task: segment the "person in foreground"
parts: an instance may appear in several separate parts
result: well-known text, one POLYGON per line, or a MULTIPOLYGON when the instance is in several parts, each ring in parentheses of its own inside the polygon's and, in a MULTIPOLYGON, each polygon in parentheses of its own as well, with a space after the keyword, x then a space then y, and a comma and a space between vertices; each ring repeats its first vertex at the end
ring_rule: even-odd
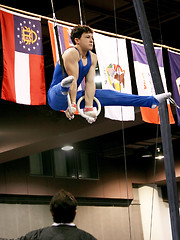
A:
POLYGON ((93 107, 93 101, 94 95, 100 102, 101 106, 129 106, 146 107, 155 108, 162 102, 171 97, 171 93, 164 93, 153 96, 143 96, 135 95, 131 94, 121 93, 117 91, 102 89, 95 89, 94 76, 95 78, 95 69, 97 62, 97 58, 96 54, 91 51, 93 48, 93 31, 90 27, 85 25, 81 26, 77 25, 71 32, 71 39, 75 47, 71 47, 66 50, 65 51, 62 56, 65 70, 64 74, 59 62, 57 63, 54 71, 53 78, 52 82, 48 91, 48 102, 51 108, 57 111, 64 110, 67 118, 71 120, 74 118, 74 114, 76 111, 76 104, 78 100, 81 96, 85 95, 85 105, 82 105, 83 110, 87 117, 86 121, 90 122, 89 121, 88 117, 93 118, 93 123, 97 117, 93 107), (77 92, 77 89, 81 83, 85 76, 85 91, 81 90, 77 92), (68 106, 67 95, 69 92, 72 107, 71 110, 68 106))
MULTIPOLYGON (((52 215, 54 222, 51 226, 36 230, 30 232, 25 235, 15 240, 52 240, 50 239, 55 240, 55 239, 60 240, 97 240, 96 238, 91 235, 91 234, 80 229, 76 227, 76 226, 73 222, 76 215, 77 209, 76 211, 77 203, 77 202, 74 196, 70 193, 62 189, 54 195, 50 203, 50 211, 52 215)), ((6 240, 8 239, 0 238, 2 240, 6 240)))

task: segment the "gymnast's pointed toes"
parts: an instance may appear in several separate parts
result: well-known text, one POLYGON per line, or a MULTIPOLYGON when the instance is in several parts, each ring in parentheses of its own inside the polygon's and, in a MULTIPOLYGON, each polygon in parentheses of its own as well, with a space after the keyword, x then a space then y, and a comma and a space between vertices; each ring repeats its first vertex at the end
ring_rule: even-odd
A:
POLYGON ((65 88, 69 88, 74 79, 74 76, 69 76, 65 78, 61 81, 61 86, 65 88))
POLYGON ((170 98, 172 94, 170 93, 172 92, 168 92, 166 93, 158 94, 154 96, 158 101, 160 103, 164 102, 166 99, 170 98))
POLYGON ((72 83, 74 79, 74 76, 69 76, 65 78, 61 81, 61 91, 63 95, 67 95, 69 91, 70 86, 72 83))

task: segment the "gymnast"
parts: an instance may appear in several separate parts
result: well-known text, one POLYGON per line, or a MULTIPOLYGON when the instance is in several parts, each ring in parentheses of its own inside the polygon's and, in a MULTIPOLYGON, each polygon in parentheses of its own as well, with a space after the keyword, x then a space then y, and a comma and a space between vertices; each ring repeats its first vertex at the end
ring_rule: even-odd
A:
MULTIPOLYGON (((97 117, 96 112, 93 107, 93 100, 95 96, 98 99, 102 107, 103 106, 127 106, 148 107, 153 109, 157 107, 159 104, 167 99, 171 96, 171 93, 164 93, 153 96, 142 96, 131 94, 121 93, 117 91, 102 89, 96 89, 94 81, 95 73, 95 69, 97 62, 97 55, 91 51, 93 48, 93 30, 89 26, 83 25, 77 25, 71 32, 71 39, 75 47, 71 47, 66 50, 65 51, 62 56, 65 71, 63 72, 59 62, 57 62, 54 72, 52 82, 48 91, 48 102, 51 108, 57 111, 64 110, 66 117, 70 120, 74 118, 74 114, 77 110, 76 103, 80 97, 85 96, 85 103, 82 104, 83 111, 87 118, 86 120, 91 123, 96 121, 97 117), (77 91, 78 87, 81 83, 85 76, 85 90, 77 91), (68 106, 67 96, 68 92, 70 97, 71 103, 71 110, 68 106)), ((120 74, 120 80, 123 78, 120 74)))

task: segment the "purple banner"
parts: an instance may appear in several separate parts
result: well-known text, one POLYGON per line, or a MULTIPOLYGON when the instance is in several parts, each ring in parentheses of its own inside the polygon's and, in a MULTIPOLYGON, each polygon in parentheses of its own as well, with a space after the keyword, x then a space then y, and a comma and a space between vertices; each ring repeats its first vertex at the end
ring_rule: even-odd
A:
MULTIPOLYGON (((145 50, 144 45, 132 42, 131 42, 133 54, 133 60, 136 61, 137 61, 143 64, 147 64, 148 66, 148 61, 147 59, 145 50)), ((154 48, 158 64, 159 67, 163 67, 164 66, 163 64, 162 53, 162 49, 160 48, 154 48)))
POLYGON ((64 52, 69 46, 73 45, 73 44, 70 37, 70 32, 69 32, 71 29, 71 27, 63 26, 58 25, 58 31, 59 37, 61 48, 61 52, 64 53, 64 52))
MULTIPOLYGON (((170 63, 171 75, 172 84, 174 99, 178 106, 179 105, 180 107, 180 54, 178 53, 173 52, 169 50, 168 51, 169 59, 170 63)), ((178 125, 180 125, 180 109, 176 108, 177 115, 178 125)))

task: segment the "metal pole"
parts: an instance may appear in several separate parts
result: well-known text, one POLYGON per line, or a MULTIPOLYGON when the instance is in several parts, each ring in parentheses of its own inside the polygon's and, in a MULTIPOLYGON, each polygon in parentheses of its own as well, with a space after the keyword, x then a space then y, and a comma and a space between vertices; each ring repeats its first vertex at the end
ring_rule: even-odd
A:
MULTIPOLYGON (((163 102, 159 108, 160 121, 161 127, 161 133, 163 149, 166 178, 168 197, 170 213, 171 224, 172 234, 173 240, 180 240, 180 228, 179 209, 177 189, 175 173, 174 162, 173 150, 172 146, 171 131, 169 122, 169 118, 167 106, 167 102, 163 102)), ((164 90, 160 73, 153 45, 153 43, 148 23, 144 7, 142 0, 133 0, 133 2, 138 22, 145 49, 154 85, 156 93, 157 94, 164 92, 164 90)))
POLYGON ((81 5, 80 0, 78 0, 79 11, 80 19, 80 24, 82 27, 83 23, 82 16, 81 5))

